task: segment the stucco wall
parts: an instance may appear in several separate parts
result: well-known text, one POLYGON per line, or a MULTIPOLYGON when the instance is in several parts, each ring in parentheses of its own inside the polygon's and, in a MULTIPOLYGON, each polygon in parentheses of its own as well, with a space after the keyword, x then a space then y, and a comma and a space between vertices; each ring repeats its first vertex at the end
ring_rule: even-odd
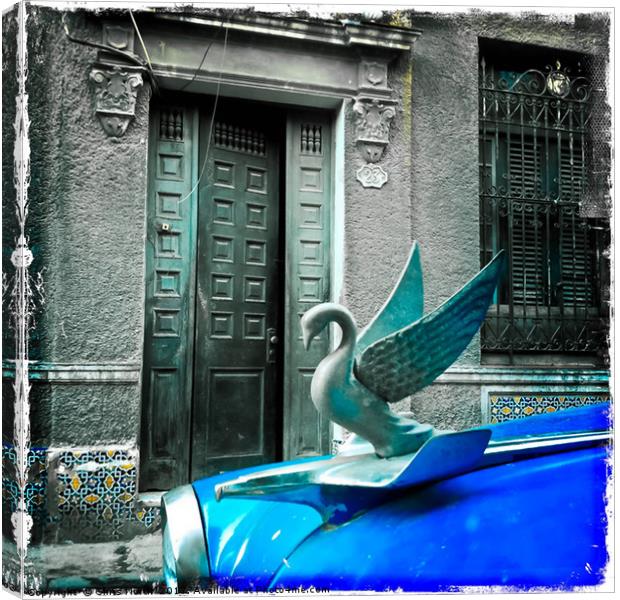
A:
POLYGON ((464 384, 435 384, 431 387, 419 392, 411 398, 412 406, 411 411, 420 422, 431 423, 439 430, 458 430, 481 424, 481 409, 480 386, 475 384, 468 385, 464 384))
MULTIPOLYGON (((124 137, 117 140, 107 137, 95 115, 88 75, 98 52, 94 49, 68 41, 63 31, 60 12, 48 8, 30 7, 28 23, 29 73, 27 83, 30 104, 31 134, 31 176, 29 230, 35 244, 36 261, 32 270, 43 270, 45 285, 45 306, 36 323, 40 338, 31 348, 31 355, 48 363, 74 365, 97 365, 115 363, 134 363, 138 369, 142 351, 144 279, 144 236, 146 185, 146 156, 149 90, 147 85, 139 92, 135 118, 124 137)), ((52 420, 50 444, 72 443, 93 434, 101 441, 116 442, 123 431, 123 438, 136 438, 138 429, 139 384, 119 385, 107 392, 104 387, 81 383, 73 385, 51 385, 52 420), (89 425, 88 430, 76 427, 81 421, 89 425), (93 418, 78 416, 91 410, 93 418)), ((67 21, 77 38, 100 41, 100 24, 81 13, 69 13, 67 21)))
MULTIPOLYGON (((13 9, 2 15, 2 63, 3 73, 2 96, 2 203, 3 263, 3 270, 6 274, 11 270, 10 254, 14 246, 17 221, 15 214, 15 189, 13 185, 15 132, 14 127, 16 108, 16 98, 18 91, 18 84, 16 71, 17 61, 16 51, 17 21, 17 10, 13 9)), ((7 330, 3 328, 3 353, 4 357, 13 356, 12 339, 7 330)), ((3 310, 3 316, 7 316, 3 310)))
MULTIPOLYGON (((479 269, 478 186, 478 167, 477 66, 476 37, 453 21, 447 20, 442 23, 413 23, 424 31, 414 49, 412 108, 413 133, 412 138, 413 169, 412 218, 413 238, 420 240, 425 278, 426 308, 431 310, 448 298, 479 269)), ((479 364, 479 344, 475 340, 461 358, 460 363, 479 364)))
POLYGON ((409 56, 404 55, 394 61, 389 71, 389 85, 393 89, 392 97, 399 100, 394 118, 391 123, 389 143, 379 164, 388 174, 388 182, 381 188, 364 188, 356 178, 357 170, 365 164, 355 145, 355 131, 349 102, 345 127, 345 247, 344 302, 353 313, 360 327, 366 324, 375 314, 388 297, 407 259, 411 244, 411 124, 410 113, 411 65, 409 56))

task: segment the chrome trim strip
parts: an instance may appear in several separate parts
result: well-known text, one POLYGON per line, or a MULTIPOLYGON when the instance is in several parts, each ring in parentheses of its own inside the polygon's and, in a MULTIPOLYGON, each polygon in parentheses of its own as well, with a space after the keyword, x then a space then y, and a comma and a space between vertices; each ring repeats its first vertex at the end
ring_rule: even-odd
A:
POLYGON ((492 438, 489 444, 488 449, 495 451, 502 447, 516 445, 522 446, 524 445, 542 444, 547 445, 552 442, 556 443, 559 442, 578 439, 594 439, 598 440, 601 436, 606 437, 611 437, 611 432, 607 430, 598 430, 600 431, 577 432, 535 436, 531 436, 520 438, 507 438, 495 441, 492 438))
POLYGON ((608 431, 591 432, 556 435, 504 440, 495 442, 490 442, 479 465, 481 467, 510 462, 515 459, 536 455, 556 453, 595 445, 612 440, 612 433, 608 431))
MULTIPOLYGON (((200 510, 192 485, 186 485, 174 489, 163 495, 161 504, 162 510, 162 533, 164 554, 169 553, 173 556, 164 556, 164 564, 174 565, 176 573, 176 582, 181 589, 185 586, 199 583, 210 576, 210 571, 204 532, 200 510)), ((169 579, 168 584, 172 583, 169 579)))

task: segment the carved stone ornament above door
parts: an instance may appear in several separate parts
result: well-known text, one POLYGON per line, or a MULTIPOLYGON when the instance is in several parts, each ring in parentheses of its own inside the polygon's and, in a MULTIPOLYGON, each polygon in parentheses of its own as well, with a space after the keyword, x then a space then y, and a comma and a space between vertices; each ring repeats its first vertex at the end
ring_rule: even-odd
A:
POLYGON ((129 124, 135 116, 135 108, 138 91, 143 84, 141 68, 124 65, 97 63, 90 72, 90 79, 93 83, 95 99, 95 111, 105 132, 109 136, 117 138, 123 136, 129 124))
POLYGON ((390 124, 396 113, 394 105, 396 101, 366 97, 359 97, 354 103, 352 109, 354 118, 356 146, 363 159, 368 163, 357 172, 357 178, 364 187, 382 187, 387 180, 388 174, 380 167, 374 164, 381 159, 389 141, 390 124))
POLYGON ((389 93, 391 91, 388 85, 388 75, 387 77, 388 64, 387 60, 374 60, 362 59, 359 64, 359 90, 369 91, 367 93, 373 93, 377 91, 385 92, 389 93))
POLYGON ((102 26, 102 43, 113 48, 130 52, 134 52, 134 30, 130 27, 114 22, 104 22, 102 26))

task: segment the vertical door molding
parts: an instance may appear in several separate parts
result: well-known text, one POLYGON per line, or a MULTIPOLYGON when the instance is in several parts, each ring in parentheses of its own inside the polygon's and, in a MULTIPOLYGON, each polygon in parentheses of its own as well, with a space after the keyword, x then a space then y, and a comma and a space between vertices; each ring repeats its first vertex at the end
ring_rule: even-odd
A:
POLYGON ((300 325, 301 315, 313 306, 330 300, 330 252, 332 209, 331 121, 325 113, 309 111, 289 112, 287 120, 286 243, 285 353, 283 440, 284 458, 289 459, 299 456, 317 455, 329 452, 329 422, 317 412, 310 398, 310 383, 316 366, 329 351, 328 329, 324 330, 319 337, 314 339, 308 352, 303 347, 300 325))
POLYGON ((143 367, 143 394, 141 424, 141 489, 166 489, 187 482, 189 467, 189 450, 191 405, 194 314, 196 203, 195 183, 198 175, 197 150, 198 119, 196 110, 181 107, 163 106, 152 110, 149 152, 149 180, 146 241, 145 337, 143 367))

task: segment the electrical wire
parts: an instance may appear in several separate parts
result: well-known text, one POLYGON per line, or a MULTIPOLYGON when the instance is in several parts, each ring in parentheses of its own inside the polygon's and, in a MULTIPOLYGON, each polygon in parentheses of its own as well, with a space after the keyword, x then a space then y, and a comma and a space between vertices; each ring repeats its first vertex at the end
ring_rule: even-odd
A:
MULTIPOLYGON (((156 81, 149 55, 132 12, 130 9, 129 14, 146 57, 147 63, 135 54, 105 45, 77 38, 71 34, 65 19, 66 13, 62 15, 61 19, 65 32, 66 37, 72 42, 100 49, 120 55, 143 68, 148 74, 156 94, 160 91, 156 81)), ((225 32, 222 55, 219 72, 215 97, 209 129, 205 158, 195 185, 179 202, 179 204, 185 201, 195 192, 203 177, 208 161, 216 112, 219 99, 228 39, 228 28, 225 28, 225 32)), ((177 91, 182 91, 194 82, 209 52, 219 33, 224 27, 224 21, 221 21, 219 30, 206 48, 201 61, 190 80, 177 91)))
MULTIPOLYGON (((225 34, 223 48, 216 91, 209 128, 205 157, 196 182, 190 191, 178 201, 179 205, 186 201, 196 191, 205 172, 209 157, 209 153, 211 145, 213 128, 216 114, 217 107, 220 96, 220 90, 223 73, 224 62, 226 53, 227 45, 228 29, 226 29, 225 34)), ((146 240, 155 248, 155 244, 147 234, 146 240)))
POLYGON ((65 34, 68 39, 73 42, 111 52, 120 55, 134 63, 146 69, 146 63, 135 54, 103 44, 77 38, 70 33, 66 20, 67 13, 63 13, 61 19, 62 24, 64 28, 65 34))
POLYGON ((133 11, 129 9, 129 14, 133 24, 135 30, 143 50, 148 64, 148 70, 150 74, 151 81, 155 83, 154 89, 153 91, 155 95, 159 95, 159 87, 156 82, 156 78, 153 69, 149 54, 144 42, 137 24, 135 19, 133 15, 133 11))
POLYGON ((189 198, 197 189, 204 174, 208 162, 209 154, 212 138, 213 129, 217 106, 220 95, 220 91, 223 73, 224 63, 227 48, 228 28, 226 28, 225 33, 223 49, 217 85, 211 120, 208 133, 207 146, 204 160, 199 175, 195 184, 185 197, 179 200, 179 204, 180 204, 189 198))
MULTIPOLYGON (((183 91, 190 85, 194 82, 198 73, 202 67, 211 48, 218 36, 224 26, 224 21, 221 21, 220 26, 213 38, 207 47, 204 53, 201 61, 199 65, 195 70, 193 74, 191 79, 187 82, 178 90, 179 92, 183 91)), ((228 34, 228 28, 225 33, 228 34)))
POLYGON ((153 71, 152 64, 146 47, 142 37, 135 19, 132 10, 129 10, 129 14, 135 30, 145 55, 151 74, 153 71))
POLYGON ((145 70, 155 93, 159 94, 159 87, 155 78, 154 74, 147 63, 138 56, 132 53, 103 44, 82 39, 76 37, 70 33, 66 20, 66 13, 63 13, 61 19, 62 24, 67 38, 72 42, 106 51, 121 56, 145 70))

